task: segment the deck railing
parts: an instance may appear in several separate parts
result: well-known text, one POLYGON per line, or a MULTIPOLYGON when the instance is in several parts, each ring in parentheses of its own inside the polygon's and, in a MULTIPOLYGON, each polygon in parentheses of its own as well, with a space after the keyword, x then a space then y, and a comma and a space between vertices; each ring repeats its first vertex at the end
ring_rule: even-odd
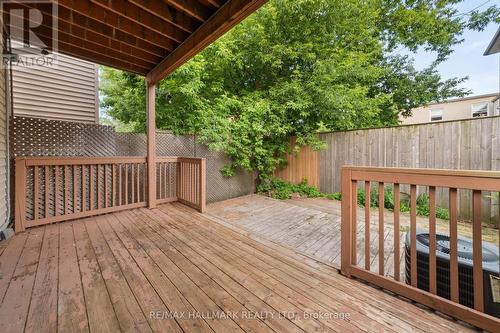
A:
MULTIPOLYGON (((26 228, 133 208, 143 207, 147 206, 147 165, 145 157, 20 157, 15 159, 15 231, 22 231, 26 228)), ((157 157, 156 162, 157 203, 163 203, 177 200, 203 212, 205 206, 205 158, 157 157)))
POLYGON ((481 207, 482 191, 500 192, 500 173, 496 172, 418 169, 375 168, 360 167, 342 167, 342 219, 341 270, 344 275, 358 278, 403 296, 486 330, 500 332, 500 319, 484 313, 483 283, 490 280, 483 279, 482 256, 482 236, 481 207), (458 197, 456 192, 460 189, 464 189, 472 192, 473 218, 472 222, 473 260, 473 308, 459 304, 458 228, 457 223, 458 197), (392 260, 386 260, 384 234, 384 204, 379 204, 378 223, 378 242, 372 250, 370 231, 370 191, 372 182, 378 184, 379 202, 384 202, 384 190, 387 185, 392 186, 394 195, 394 235, 394 277, 385 276, 385 263, 392 260), (428 274, 429 292, 417 288, 417 251, 416 245, 417 227, 417 186, 426 188, 429 198, 429 218, 428 223, 429 245, 428 274), (448 189, 449 193, 449 224, 450 250, 449 277, 436 277, 436 187, 448 189), (402 185, 409 186, 410 216, 410 260, 411 264, 410 285, 400 281, 400 198, 400 189, 402 185), (357 223, 358 197, 358 186, 364 187, 365 193, 364 235, 364 262, 358 264, 357 245, 358 227, 357 223), (437 295, 437 279, 449 279, 450 287, 450 300, 437 295), (371 271, 370 267, 373 249, 378 256, 378 272, 371 271))

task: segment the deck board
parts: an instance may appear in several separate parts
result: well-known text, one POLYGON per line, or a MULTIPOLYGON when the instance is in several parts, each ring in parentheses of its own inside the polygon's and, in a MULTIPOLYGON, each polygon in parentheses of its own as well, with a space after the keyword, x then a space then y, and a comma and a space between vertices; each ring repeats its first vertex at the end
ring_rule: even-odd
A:
MULTIPOLYGON (((32 229, 13 237, 0 257, 2 284, 6 282, 5 295, 0 306, 0 317, 3 321, 2 332, 21 332, 32 328, 39 332, 69 331, 112 332, 116 331, 253 332, 359 332, 366 331, 409 332, 453 332, 470 331, 470 328, 357 281, 343 277, 331 266, 265 239, 257 239, 242 228, 233 228, 231 218, 225 221, 208 214, 201 214, 181 204, 164 204, 153 210, 137 209, 32 229), (338 317, 342 314, 349 315, 349 321, 338 317)), ((313 220, 301 208, 297 228, 276 228, 275 232, 284 242, 288 237, 293 244, 310 248, 324 242, 326 237, 337 229, 324 226, 314 220, 327 218, 326 212, 316 211, 313 220), (322 236, 315 242, 301 241, 317 233, 322 236)), ((281 213, 252 202, 241 201, 242 206, 234 209, 263 211, 276 217, 281 213)))

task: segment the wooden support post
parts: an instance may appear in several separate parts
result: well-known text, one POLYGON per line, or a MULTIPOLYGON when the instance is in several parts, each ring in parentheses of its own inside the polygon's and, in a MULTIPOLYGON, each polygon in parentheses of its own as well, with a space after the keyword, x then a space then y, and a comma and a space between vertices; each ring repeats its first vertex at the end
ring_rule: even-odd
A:
POLYGON ((148 198, 148 207, 153 209, 156 205, 156 145, 155 134, 156 130, 155 121, 155 85, 147 83, 147 154, 147 160, 148 198))
POLYGON ((351 169, 343 166, 341 176, 342 191, 341 212, 341 273, 349 278, 351 274, 351 233, 352 205, 353 203, 352 192, 351 169))
POLYGON ((26 201, 26 162, 24 158, 17 158, 15 162, 15 202, 16 200, 15 209, 15 219, 14 223, 15 227, 15 232, 21 232, 25 230, 26 201))

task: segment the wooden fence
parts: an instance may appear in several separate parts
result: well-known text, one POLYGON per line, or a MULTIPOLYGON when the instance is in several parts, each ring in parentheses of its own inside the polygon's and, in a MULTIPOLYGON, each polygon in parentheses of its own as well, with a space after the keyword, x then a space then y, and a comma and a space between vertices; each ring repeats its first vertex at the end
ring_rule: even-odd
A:
POLYGON ((484 191, 499 193, 500 189, 500 172, 385 168, 351 167, 343 167, 342 174, 341 270, 344 275, 356 277, 413 300, 481 328, 493 332, 500 332, 500 320, 491 315, 498 315, 498 307, 485 313, 485 299, 490 307, 498 292, 490 278, 498 280, 498 272, 493 276, 483 272, 483 252, 481 209, 481 196, 484 191), (400 272, 399 216, 400 186, 404 184, 410 187, 410 266, 411 272, 407 278, 407 284, 399 280, 399 274, 394 274, 394 279, 384 275, 385 270, 384 209, 383 205, 379 205, 378 230, 378 242, 370 242, 370 201, 365 202, 364 231, 362 235, 358 234, 357 201, 357 188, 362 184, 369 191, 373 182, 379 185, 379 200, 383 198, 385 185, 393 188, 395 208, 394 213, 394 232, 394 272, 400 272), (465 189, 472 192, 471 204, 473 208, 472 227, 472 262, 466 267, 459 265, 458 259, 459 249, 457 218, 458 212, 458 189, 465 189), (438 242, 436 240, 436 187, 445 188, 449 193, 450 220, 449 227, 449 252, 439 251, 447 260, 440 259, 441 263, 437 266, 436 255, 438 242), (417 253, 417 218, 416 214, 417 186, 427 186, 430 199, 430 209, 428 239, 428 257, 417 253), (472 308, 464 305, 462 294, 468 287, 466 269, 472 269, 472 279, 470 286, 473 295, 472 308), (363 238, 365 265, 359 265, 357 250, 358 238, 363 238), (370 258, 377 253, 379 258, 378 272, 370 271, 370 258), (449 297, 442 297, 445 293, 436 287, 440 282, 442 290, 449 288, 449 297), (428 288, 421 288, 421 280, 428 281, 428 288), (484 292, 487 286, 490 290, 484 292), (424 268, 423 273, 419 271, 424 268))
MULTIPOLYGON (((25 228, 128 209, 147 206, 147 166, 145 157, 17 157, 15 163, 15 222, 16 232, 23 231, 25 228)), ((179 200, 183 203, 201 211, 205 209, 206 191, 206 162, 204 158, 166 157, 156 157, 157 204, 179 200)))
MULTIPOLYGON (((311 152, 308 147, 304 147, 304 153, 289 157, 289 166, 275 174, 287 180, 296 181, 304 178, 311 179, 319 179, 319 189, 326 193, 340 192, 341 188, 341 168, 345 165, 385 167, 420 168, 475 170, 500 170, 500 116, 415 125, 326 133, 320 134, 320 139, 327 143, 327 148, 319 152, 311 152), (307 168, 301 167, 314 159, 318 160, 319 168, 307 168)), ((470 191, 459 191, 459 217, 470 220, 472 211, 470 191)), ((498 201, 485 195, 483 199, 482 211, 484 219, 495 219, 498 215, 498 201)), ((448 195, 446 190, 437 188, 437 204, 444 207, 448 206, 448 195)), ((408 188, 404 187, 401 189, 407 192, 408 188)))

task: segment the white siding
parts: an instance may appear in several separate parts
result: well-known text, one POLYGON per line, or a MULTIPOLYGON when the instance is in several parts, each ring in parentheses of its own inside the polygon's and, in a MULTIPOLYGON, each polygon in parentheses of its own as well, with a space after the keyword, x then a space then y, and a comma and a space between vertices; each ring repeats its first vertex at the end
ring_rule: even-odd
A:
POLYGON ((98 107, 96 69, 95 64, 64 55, 58 54, 56 67, 26 67, 18 66, 13 69, 14 114, 21 116, 90 123, 98 122, 97 114, 98 107))

